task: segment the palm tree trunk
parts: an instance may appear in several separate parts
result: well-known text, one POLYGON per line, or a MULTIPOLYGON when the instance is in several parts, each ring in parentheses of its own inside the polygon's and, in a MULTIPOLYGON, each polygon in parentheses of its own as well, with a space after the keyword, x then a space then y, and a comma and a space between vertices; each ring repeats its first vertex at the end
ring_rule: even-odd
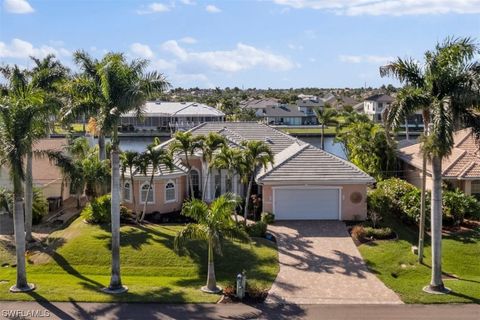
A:
POLYGON ((78 210, 81 206, 81 196, 80 192, 77 192, 76 195, 76 207, 78 210))
POLYGON ((25 185, 25 233, 26 231, 25 237, 27 242, 32 241, 32 217, 33 195, 33 174, 32 170, 33 164, 33 154, 31 150, 27 154, 26 164, 25 185))
POLYGON ((140 222, 144 222, 143 221, 146 213, 148 201, 149 195, 151 191, 154 177, 154 171, 152 171, 152 175, 149 183, 149 187, 147 191, 146 199, 145 199, 143 211, 140 220, 140 222))
POLYGON ((138 217, 139 219, 137 212, 136 201, 134 184, 134 180, 131 166, 130 168, 130 182, 131 186, 132 198, 133 212, 135 216, 136 221, 138 222, 138 217))
POLYGON ((431 210, 431 233, 432 245, 431 243, 432 251, 432 273, 431 282, 428 288, 430 291, 439 292, 444 292, 445 288, 442 279, 442 268, 441 264, 442 250, 441 244, 442 236, 442 182, 441 169, 442 159, 438 156, 434 156, 432 159, 432 172, 433 184, 431 210))
MULTIPOLYGON (((419 228, 418 258, 419 263, 423 263, 424 242, 425 232, 425 227, 426 205, 426 187, 427 165, 427 155, 424 153, 422 161, 422 173, 421 196, 421 202, 419 228)), ((430 120, 429 113, 427 109, 423 109, 422 114, 424 128, 423 130, 425 137, 428 136, 429 130, 429 124, 430 120)))
POLYGON ((205 201, 206 190, 208 185, 209 178, 211 173, 211 169, 209 167, 207 170, 207 174, 205 179, 204 184, 202 191, 202 201, 205 201))
POLYGON ((105 136, 103 132, 101 130, 98 137, 99 155, 99 159, 101 160, 105 160, 106 158, 106 153, 105 140, 105 136))
POLYGON ((249 201, 254 177, 254 173, 252 173, 246 192, 245 204, 244 211, 244 224, 246 227, 247 222, 248 210, 249 201))
POLYGON ((86 116, 85 112, 83 112, 82 119, 82 124, 83 136, 86 136, 86 116))
POLYGON ((23 194, 21 182, 14 178, 14 188, 14 229, 16 252, 16 284, 10 288, 10 292, 24 292, 34 290, 35 285, 27 283, 25 255, 25 249, 26 245, 25 236, 23 198, 23 194))
POLYGON ((191 167, 189 161, 188 155, 185 151, 184 155, 185 153, 186 162, 188 170, 187 177, 188 177, 189 191, 190 194, 189 195, 190 198, 194 199, 195 197, 193 189, 193 186, 191 178, 191 167))
POLYGON ((324 124, 322 124, 321 127, 321 147, 323 151, 325 149, 324 144, 324 124))
POLYGON ((427 155, 424 153, 422 161, 422 171, 421 194, 420 216, 419 227, 419 232, 418 255, 418 259, 419 263, 423 263, 424 240, 425 232, 425 222, 426 200, 426 185, 427 155))
POLYGON ((111 164, 112 168, 111 183, 111 223, 112 241, 111 246, 112 254, 111 277, 110 285, 105 291, 109 293, 119 293, 124 292, 128 289, 122 285, 120 271, 120 179, 119 156, 118 148, 114 146, 111 152, 111 164))
POLYGON ((216 293, 220 291, 220 288, 217 287, 216 282, 215 270, 214 265, 214 261, 213 244, 211 240, 209 240, 208 245, 208 266, 207 277, 206 290, 203 290, 212 293, 216 293))

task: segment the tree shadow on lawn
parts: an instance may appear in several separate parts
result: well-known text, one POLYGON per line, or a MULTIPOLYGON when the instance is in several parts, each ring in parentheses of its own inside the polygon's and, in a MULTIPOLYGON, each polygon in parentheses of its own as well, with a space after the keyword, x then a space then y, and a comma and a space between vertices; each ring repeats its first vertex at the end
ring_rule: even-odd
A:
MULTIPOLYGON (((270 273, 260 268, 266 265, 274 267, 278 262, 277 257, 262 257, 256 254, 253 249, 254 247, 267 246, 266 240, 253 238, 251 245, 241 246, 237 242, 227 241, 224 242, 222 248, 223 255, 215 254, 214 258, 216 277, 217 281, 229 284, 235 284, 236 276, 243 271, 246 271, 247 279, 272 283, 276 276, 275 272, 270 273)), ((201 280, 201 286, 205 283, 207 275, 208 267, 207 261, 208 255, 206 242, 198 241, 189 241, 185 250, 180 251, 179 254, 189 256, 198 267, 198 276, 201 280)), ((175 283, 182 286, 189 286, 196 285, 198 280, 192 279, 187 279, 183 280, 179 280, 175 283)))
MULTIPOLYGON (((144 245, 152 244, 154 242, 162 244, 168 248, 173 250, 173 246, 174 236, 160 231, 154 228, 150 227, 146 227, 142 225, 131 225, 129 230, 121 230, 120 235, 120 247, 127 247, 129 246, 138 251, 144 245)), ((106 235, 99 235, 95 236, 96 239, 103 240, 107 240, 105 246, 111 251, 111 230, 107 229, 105 224, 101 228, 110 233, 106 235)))
POLYGON ((40 250, 42 253, 47 255, 54 260, 56 264, 62 268, 65 272, 81 280, 85 281, 94 285, 99 288, 104 286, 100 283, 85 276, 78 271, 60 254, 56 250, 64 244, 65 240, 62 238, 56 238, 55 242, 54 240, 55 245, 46 247, 40 250))

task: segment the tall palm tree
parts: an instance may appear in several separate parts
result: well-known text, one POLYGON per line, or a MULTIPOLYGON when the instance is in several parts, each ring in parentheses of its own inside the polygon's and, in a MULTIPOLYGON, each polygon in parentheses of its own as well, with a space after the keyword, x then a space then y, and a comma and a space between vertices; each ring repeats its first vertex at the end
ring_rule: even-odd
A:
POLYGON ((44 95, 42 91, 28 83, 25 73, 16 66, 13 69, 13 76, 9 79, 9 89, 6 96, 2 97, 0 103, 0 153, 3 163, 8 165, 13 186, 14 202, 14 225, 15 237, 17 270, 16 284, 10 288, 10 292, 22 292, 34 290, 35 286, 27 282, 25 256, 25 223, 23 205, 24 207, 24 191, 22 184, 25 179, 24 160, 27 154, 31 149, 32 144, 38 137, 34 129, 35 120, 38 115, 39 108, 44 102, 44 95))
POLYGON ((147 175, 150 169, 150 179, 149 183, 142 213, 140 221, 143 221, 147 210, 148 199, 153 186, 155 174, 157 169, 162 173, 162 165, 166 166, 170 171, 173 170, 173 159, 170 153, 164 149, 156 146, 153 144, 147 147, 147 150, 142 156, 140 168, 141 172, 145 175, 147 175))
POLYGON ((133 211, 138 222, 139 218, 137 213, 136 200, 136 196, 134 184, 134 178, 133 171, 134 167, 137 167, 139 161, 140 153, 133 151, 124 151, 120 156, 122 176, 123 178, 127 168, 130 176, 130 181, 132 196, 133 211))
POLYGON ((246 225, 247 220, 249 203, 251 191, 257 170, 261 167, 266 168, 269 164, 273 165, 274 159, 273 153, 270 148, 266 143, 262 141, 251 140, 249 141, 242 141, 241 145, 244 149, 244 157, 243 162, 245 165, 244 172, 248 179, 248 184, 246 192, 244 208, 244 224, 246 225))
POLYGON ((222 239, 238 240, 247 244, 250 240, 248 234, 233 221, 232 215, 238 203, 238 198, 230 193, 226 193, 213 201, 211 206, 202 201, 197 199, 192 199, 184 203, 182 210, 182 214, 195 220, 196 223, 187 224, 182 230, 178 232, 174 240, 174 247, 177 252, 181 249, 185 247, 187 240, 199 240, 207 242, 208 250, 208 269, 206 286, 202 287, 201 290, 208 293, 217 293, 222 290, 217 286, 216 281, 214 262, 214 251, 222 255, 222 239))
MULTIPOLYGON (((227 170, 227 177, 229 181, 233 181, 234 176, 237 175, 242 183, 249 179, 245 179, 245 174, 244 174, 246 166, 245 164, 243 151, 239 148, 231 148, 227 146, 223 146, 219 152, 215 153, 211 161, 210 167, 227 170)), ((235 221, 238 222, 237 213, 235 209, 235 221)))
POLYGON ((205 200, 206 191, 211 173, 211 163, 215 153, 221 148, 225 147, 227 144, 225 137, 215 132, 210 132, 201 141, 200 148, 202 152, 203 161, 207 164, 207 172, 205 176, 205 179, 202 190, 202 200, 205 200))
POLYGON ((170 143, 169 147, 172 154, 177 152, 183 155, 185 159, 186 166, 188 170, 187 176, 188 180, 189 188, 189 197, 195 198, 194 193, 193 186, 191 178, 191 171, 190 156, 194 154, 198 150, 200 150, 201 145, 203 138, 202 136, 193 136, 191 132, 182 132, 180 131, 175 133, 174 140, 170 143))
MULTIPOLYGON (((402 66, 397 58, 398 69, 386 66, 382 71, 383 75, 391 74, 408 81, 412 91, 417 92, 425 99, 420 105, 428 101, 428 105, 424 106, 424 110, 428 109, 428 118, 432 120, 429 128, 428 135, 423 137, 422 151, 431 160, 433 184, 431 198, 432 275, 430 285, 425 288, 426 292, 442 293, 447 292, 442 280, 441 254, 442 226, 442 160, 451 153, 454 144, 453 135, 455 130, 465 126, 471 126, 476 138, 480 138, 480 117, 476 110, 479 104, 479 89, 480 69, 477 62, 471 61, 479 51, 477 44, 470 38, 448 38, 443 42, 437 44, 434 50, 425 52, 425 63, 423 68, 413 63, 403 63, 402 74, 397 70, 402 66)), ((402 112, 398 112, 398 116, 392 115, 391 124, 395 125, 402 112)), ((417 99, 418 95, 413 94, 408 95, 406 91, 404 99, 417 99)), ((412 102, 410 106, 416 105, 412 102)), ((405 110, 403 114, 408 114, 405 110)))
POLYGON ((120 273, 120 172, 118 126, 121 115, 130 112, 135 112, 139 117, 142 113, 144 104, 152 94, 163 92, 169 85, 162 74, 155 72, 144 72, 149 62, 145 60, 135 60, 128 63, 124 55, 119 53, 107 53, 100 62, 90 65, 91 59, 84 52, 77 52, 74 59, 82 61, 82 65, 96 83, 100 91, 100 101, 97 119, 97 124, 103 134, 110 133, 111 137, 111 188, 112 266, 112 271, 110 285, 103 290, 108 293, 119 293, 124 292, 128 289, 122 285, 120 273))
POLYGON ((324 134, 325 126, 333 125, 337 125, 338 123, 337 118, 338 114, 336 110, 335 109, 328 106, 326 106, 322 109, 315 108, 315 112, 318 122, 321 126, 321 147, 323 151, 325 147, 324 144, 324 134))

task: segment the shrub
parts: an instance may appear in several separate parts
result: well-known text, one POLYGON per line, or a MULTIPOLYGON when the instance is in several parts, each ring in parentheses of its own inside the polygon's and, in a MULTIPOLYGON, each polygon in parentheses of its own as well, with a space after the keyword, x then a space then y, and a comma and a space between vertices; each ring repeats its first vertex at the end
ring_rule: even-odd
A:
POLYGON ((365 231, 364 227, 360 225, 357 225, 353 227, 351 231, 351 235, 353 238, 358 240, 361 241, 365 238, 365 231))
POLYGON ((452 191, 444 191, 442 201, 444 219, 448 223, 458 224, 462 223, 465 217, 470 218, 477 218, 480 214, 480 204, 476 198, 472 196, 467 195, 458 189, 452 191))
POLYGON ((388 227, 381 228, 363 227, 364 235, 367 238, 371 238, 379 240, 384 239, 390 239, 393 237, 394 233, 392 229, 388 227))
POLYGON ((247 225, 246 228, 246 232, 252 237, 265 237, 267 229, 267 223, 266 223, 262 221, 258 221, 253 224, 247 225))
POLYGON ((391 212, 392 208, 392 204, 389 198, 385 194, 383 190, 377 188, 368 192, 367 197, 367 210, 368 216, 372 222, 375 228, 376 225, 383 216, 391 212))
MULTIPOLYGON (((94 199, 84 208, 81 214, 86 221, 90 223, 98 224, 111 223, 111 195, 107 194, 94 199)), ((133 212, 129 209, 122 205, 120 207, 120 220, 125 221, 130 220, 133 216, 133 212)))
POLYGON ((273 213, 267 212, 262 212, 261 215, 261 221, 267 224, 273 224, 275 220, 275 215, 273 213))
MULTIPOLYGON (((399 202, 399 208, 401 209, 402 213, 400 217, 403 221, 408 223, 415 224, 419 222, 421 210, 420 211, 421 203, 421 192, 419 189, 415 189, 402 196, 399 202)), ((426 223, 427 225, 429 220, 430 204, 430 200, 431 200, 429 191, 426 195, 426 206, 425 211, 426 223)))
POLYGON ((34 188, 33 191, 32 215, 32 224, 36 224, 40 223, 43 217, 48 213, 48 209, 49 207, 48 202, 40 189, 34 188))

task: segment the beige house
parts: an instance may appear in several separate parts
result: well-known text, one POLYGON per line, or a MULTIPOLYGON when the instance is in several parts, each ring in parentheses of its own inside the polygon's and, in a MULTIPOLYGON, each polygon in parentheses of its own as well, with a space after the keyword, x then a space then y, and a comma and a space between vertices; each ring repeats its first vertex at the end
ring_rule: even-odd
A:
MULTIPOLYGON (((480 157, 479 146, 476 142, 471 129, 464 129, 454 133, 454 147, 450 156, 443 159, 442 166, 442 174, 443 180, 449 183, 454 187, 458 188, 469 195, 473 195, 480 199, 480 157)), ((399 148, 398 158, 402 161, 402 167, 404 178, 409 182, 419 187, 421 186, 422 173, 422 156, 420 152, 420 143, 399 148)), ((430 191, 432 187, 431 168, 431 164, 427 164, 427 179, 426 188, 430 191)))
MULTIPOLYGON (((210 132, 216 132, 224 136, 231 146, 239 146, 243 140, 256 140, 265 141, 271 148, 275 156, 275 164, 257 173, 252 193, 259 195, 263 200, 263 211, 273 212, 278 220, 349 220, 366 218, 366 197, 367 185, 374 182, 374 179, 350 163, 264 124, 249 122, 226 122, 222 123, 205 123, 191 130, 194 135, 206 134, 210 132)), ((173 171, 163 167, 155 169, 154 190, 150 195, 147 204, 147 213, 165 213, 180 210, 188 189, 187 169, 180 157, 175 160, 175 167, 173 171)), ((225 192, 233 192, 243 196, 246 192, 237 175, 229 176, 227 171, 213 169, 206 187, 206 200, 211 201, 225 192)), ((206 177, 208 163, 204 162, 201 153, 196 153, 190 158, 193 188, 197 194, 201 193, 206 177)), ((147 201, 148 177, 135 170, 134 174, 135 188, 140 203, 138 210, 147 201)), ((126 174, 123 191, 123 203, 131 209, 132 189, 126 174)), ((171 140, 158 147, 166 148, 171 140)))
MULTIPOLYGON (((60 169, 50 162, 47 157, 42 157, 34 156, 33 158, 32 165, 33 185, 42 190, 43 194, 46 198, 51 197, 60 197, 63 178, 60 169)), ((41 139, 34 144, 33 151, 36 152, 49 150, 62 151, 68 143, 66 139, 62 138, 51 138, 47 139, 41 139)), ((0 169, 0 185, 11 190, 13 189, 9 176, 9 168, 3 165, 0 169)), ((63 200, 64 200, 70 197, 68 185, 64 184, 64 189, 63 200)))

